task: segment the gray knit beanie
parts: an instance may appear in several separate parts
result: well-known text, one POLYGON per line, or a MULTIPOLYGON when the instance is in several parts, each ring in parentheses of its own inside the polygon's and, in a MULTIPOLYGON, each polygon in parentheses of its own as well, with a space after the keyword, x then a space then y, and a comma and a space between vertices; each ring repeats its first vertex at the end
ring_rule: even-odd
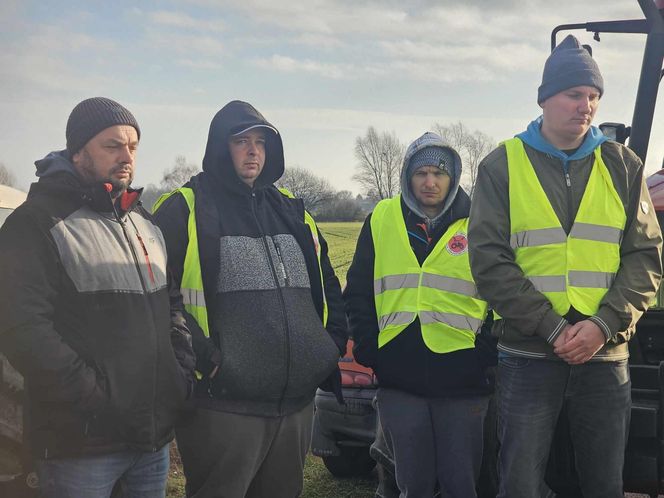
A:
POLYGON ((428 146, 417 151, 409 160, 407 170, 407 176, 409 180, 419 168, 426 166, 436 166, 442 170, 454 181, 454 169, 455 159, 449 150, 436 146, 428 146))
POLYGON ((110 99, 102 97, 93 97, 85 100, 76 105, 69 116, 66 127, 66 147, 70 157, 82 149, 87 143, 91 139, 106 128, 117 125, 129 125, 135 128, 140 140, 140 129, 136 120, 130 111, 118 103, 110 99))
POLYGON ((598 66, 590 54, 573 35, 568 35, 552 52, 545 63, 541 85, 538 90, 538 104, 561 91, 577 86, 590 86, 598 89, 601 97, 604 90, 603 79, 598 66))

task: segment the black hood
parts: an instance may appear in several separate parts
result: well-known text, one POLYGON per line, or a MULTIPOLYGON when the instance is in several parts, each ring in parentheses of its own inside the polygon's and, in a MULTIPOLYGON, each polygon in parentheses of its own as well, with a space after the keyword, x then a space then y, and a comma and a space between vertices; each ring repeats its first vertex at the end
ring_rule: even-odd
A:
POLYGON ((283 146, 280 134, 255 108, 246 102, 238 101, 231 101, 220 110, 213 118, 210 127, 202 168, 205 173, 226 187, 241 186, 248 188, 235 173, 229 151, 228 140, 230 136, 241 131, 254 126, 265 126, 272 130, 266 129, 266 156, 264 168, 254 184, 254 188, 259 188, 271 185, 282 176, 284 169, 284 159, 283 146))

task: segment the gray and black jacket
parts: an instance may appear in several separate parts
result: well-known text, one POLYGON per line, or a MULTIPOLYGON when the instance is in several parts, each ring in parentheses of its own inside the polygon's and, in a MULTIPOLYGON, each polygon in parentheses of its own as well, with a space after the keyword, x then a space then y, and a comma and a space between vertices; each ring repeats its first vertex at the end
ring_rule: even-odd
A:
MULTIPOLYGON (((326 242, 319 233, 323 287, 311 232, 304 222, 304 209, 302 200, 285 197, 273 184, 285 171, 281 136, 266 132, 266 164, 252 189, 241 182, 233 169, 227 146, 229 135, 256 124, 269 124, 250 104, 235 101, 224 107, 212 120, 202 172, 184 186, 194 190, 198 244, 210 333, 209 339, 191 316, 187 315, 197 357, 197 368, 203 375, 197 386, 197 405, 222 411, 260 416, 280 416, 295 412, 312 401, 317 385, 340 393, 340 376, 336 362, 345 349, 347 334, 339 283, 329 262, 326 242), (328 304, 327 328, 322 327, 323 291, 328 304), (219 365, 218 373, 211 379, 207 377, 219 365)), ((183 197, 178 193, 164 201, 154 216, 164 234, 175 279, 181 281, 188 238, 187 226, 189 211, 183 197)))
POLYGON ((115 209, 103 185, 83 186, 63 150, 37 162, 40 181, 32 185, 27 201, 9 217, 0 230, 0 350, 26 379, 25 434, 31 443, 34 458, 103 454, 125 450, 155 451, 172 439, 172 428, 191 387, 194 363, 190 336, 181 313, 182 301, 176 287, 169 288, 165 245, 161 233, 138 203, 141 191, 130 191, 117 200, 115 209))

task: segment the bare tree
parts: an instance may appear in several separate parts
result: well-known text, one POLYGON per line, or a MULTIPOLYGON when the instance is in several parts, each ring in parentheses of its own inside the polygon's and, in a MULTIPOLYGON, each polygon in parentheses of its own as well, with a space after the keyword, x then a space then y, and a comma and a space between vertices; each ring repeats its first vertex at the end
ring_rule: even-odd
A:
POLYGON ((193 176, 200 172, 200 168, 196 165, 187 163, 185 156, 179 155, 175 157, 175 162, 173 167, 164 171, 161 182, 161 188, 166 191, 171 191, 180 187, 188 181, 193 176))
POLYGON ((404 153, 404 147, 397 138, 395 133, 379 133, 374 127, 370 125, 365 136, 356 138, 355 147, 355 155, 358 161, 356 168, 357 172, 352 176, 353 180, 360 184, 368 196, 372 194, 379 199, 391 198, 400 192, 400 174, 404 153))
POLYGON ((322 205, 317 217, 318 221, 360 221, 364 216, 360 202, 351 192, 342 190, 336 193, 327 201, 322 205))
POLYGON ((462 160, 463 168, 462 178, 467 178, 461 182, 467 189, 470 196, 472 197, 477 176, 478 168, 481 161, 495 146, 495 141, 490 137, 478 130, 470 131, 461 121, 450 125, 443 125, 439 123, 435 123, 431 128, 442 137, 444 142, 456 150, 459 154, 462 160))
POLYGON ((283 175, 275 184, 279 187, 283 187, 289 190, 295 197, 300 198, 304 201, 305 209, 314 214, 318 211, 322 204, 334 196, 334 190, 328 180, 317 176, 309 170, 299 167, 287 167, 283 175))
POLYGON ((4 163, 0 162, 0 184, 9 186, 13 187, 15 183, 15 178, 13 173, 6 167, 4 163))

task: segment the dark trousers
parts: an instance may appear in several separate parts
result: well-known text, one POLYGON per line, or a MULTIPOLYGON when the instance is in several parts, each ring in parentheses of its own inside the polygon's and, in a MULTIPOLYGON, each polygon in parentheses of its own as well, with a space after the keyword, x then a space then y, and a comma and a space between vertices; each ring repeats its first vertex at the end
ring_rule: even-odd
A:
POLYGON ((298 412, 282 417, 268 418, 234 414, 199 408, 193 416, 175 430, 187 482, 186 487, 187 497, 206 498, 294 498, 301 494, 303 483, 303 470, 306 454, 310 444, 313 415, 313 402, 298 412))
POLYGON ((424 398, 394 389, 379 388, 376 397, 377 408, 387 445, 394 451, 395 475, 401 498, 432 498, 437 481, 444 496, 452 498, 471 498, 476 496, 476 485, 482 460, 483 424, 489 400, 489 396, 478 396, 459 398, 424 398))
POLYGON ((629 372, 626 360, 614 362, 591 362, 581 365, 570 366, 561 361, 529 359, 511 356, 500 357, 497 375, 498 435, 501 443, 499 458, 499 498, 538 498, 550 496, 552 491, 543 482, 555 428, 564 403, 566 404, 575 463, 584 498, 623 498, 622 475, 631 404, 629 372))

